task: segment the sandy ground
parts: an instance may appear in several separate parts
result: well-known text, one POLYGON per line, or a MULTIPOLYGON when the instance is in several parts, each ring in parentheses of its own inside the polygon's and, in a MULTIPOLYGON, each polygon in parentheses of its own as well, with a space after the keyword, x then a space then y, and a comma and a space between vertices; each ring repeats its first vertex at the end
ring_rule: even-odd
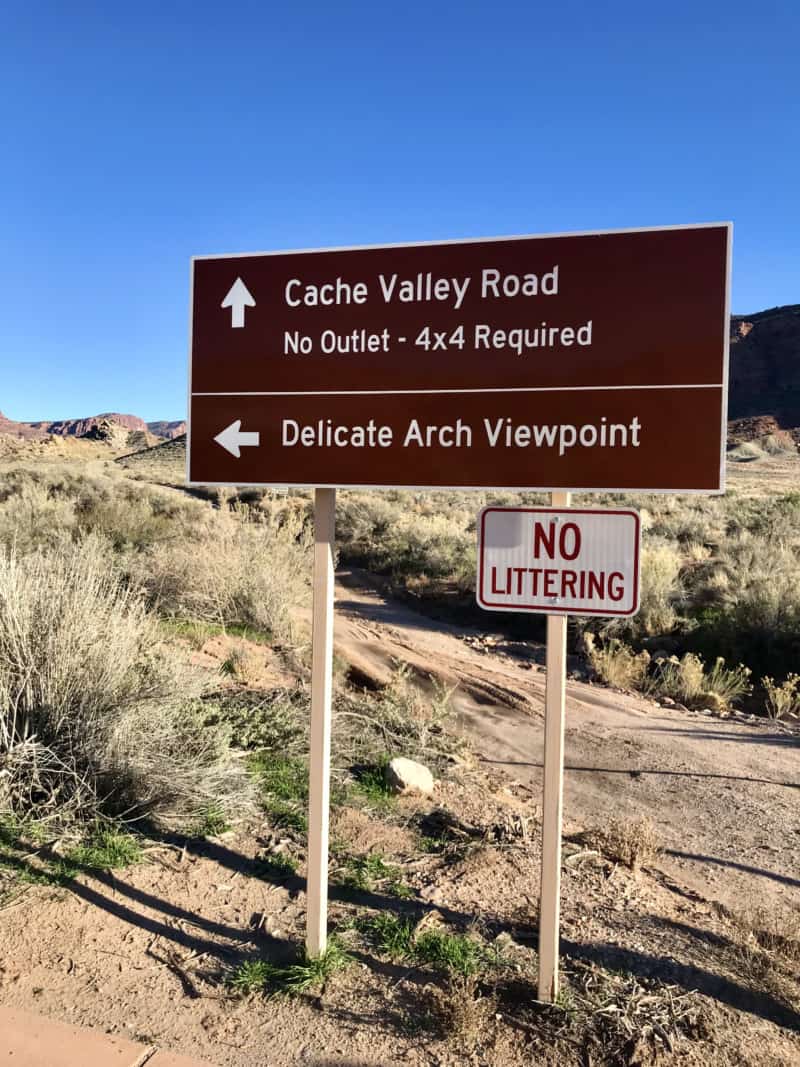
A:
MULTIPOLYGON (((566 826, 591 827, 613 817, 648 815, 660 830, 666 848, 659 862, 665 873, 706 897, 734 907, 747 897, 773 896, 789 906, 800 907, 800 732, 770 722, 745 723, 705 713, 663 708, 646 698, 572 680, 567 685, 564 813, 566 826)), ((367 675, 386 681, 396 660, 407 662, 423 677, 439 678, 455 689, 452 702, 483 764, 500 768, 537 791, 541 790, 545 677, 543 648, 496 638, 485 645, 484 634, 424 618, 408 607, 386 598, 364 572, 350 571, 338 575, 336 638, 338 652, 367 675)))

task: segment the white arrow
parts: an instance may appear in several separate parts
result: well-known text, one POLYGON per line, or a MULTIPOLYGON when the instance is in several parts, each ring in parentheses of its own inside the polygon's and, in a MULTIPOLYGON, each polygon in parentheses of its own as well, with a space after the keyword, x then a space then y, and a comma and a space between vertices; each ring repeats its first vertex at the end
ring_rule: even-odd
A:
POLYGON ((240 458, 240 447, 253 446, 258 446, 260 442, 260 432, 245 432, 240 430, 241 420, 237 419, 215 436, 214 440, 235 457, 240 458))
POLYGON ((257 304, 240 277, 237 277, 221 304, 222 308, 231 307, 231 328, 242 328, 245 324, 245 307, 253 307, 257 304))

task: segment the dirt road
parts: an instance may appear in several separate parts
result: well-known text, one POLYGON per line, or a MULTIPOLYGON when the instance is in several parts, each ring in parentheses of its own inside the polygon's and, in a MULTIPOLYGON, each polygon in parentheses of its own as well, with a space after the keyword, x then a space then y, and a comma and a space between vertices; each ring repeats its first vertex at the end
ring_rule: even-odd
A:
MULTIPOLYGON (((800 736, 777 724, 733 721, 704 713, 664 708, 647 699, 572 680, 567 687, 565 830, 594 827, 611 817, 648 815, 660 829, 665 848, 658 865, 669 878, 707 898, 737 908, 747 897, 760 901, 768 894, 793 907, 800 906, 800 736)), ((337 650, 365 680, 386 681, 396 661, 407 662, 422 681, 438 678, 457 688, 452 699, 463 729, 472 739, 477 756, 538 790, 541 785, 543 744, 544 650, 506 641, 484 646, 477 631, 429 620, 405 604, 388 599, 362 571, 341 571, 337 577, 336 640, 337 650)))

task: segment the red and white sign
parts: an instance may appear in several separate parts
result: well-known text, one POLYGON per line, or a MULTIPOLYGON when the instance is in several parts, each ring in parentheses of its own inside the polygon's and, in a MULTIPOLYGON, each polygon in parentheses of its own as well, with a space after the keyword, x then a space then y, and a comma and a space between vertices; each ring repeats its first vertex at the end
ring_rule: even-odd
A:
POLYGON ((491 507, 483 508, 478 521, 478 563, 477 602, 485 610, 607 616, 631 616, 639 609, 640 540, 640 518, 634 510, 491 507))

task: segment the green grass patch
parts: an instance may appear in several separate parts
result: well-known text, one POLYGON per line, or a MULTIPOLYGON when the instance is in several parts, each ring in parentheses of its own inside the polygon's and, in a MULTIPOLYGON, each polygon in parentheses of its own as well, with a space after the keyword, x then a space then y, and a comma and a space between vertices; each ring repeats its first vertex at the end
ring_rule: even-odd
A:
POLYGON ((379 758, 377 762, 364 768, 360 771, 351 787, 351 793, 367 805, 380 811, 385 811, 392 808, 396 799, 389 787, 386 777, 386 771, 389 761, 388 755, 379 758))
POLYGON ((114 827, 98 826, 86 840, 71 850, 67 855, 68 862, 80 867, 104 870, 125 868, 141 861, 143 855, 139 839, 132 835, 114 827))
POLYGON ((365 934, 371 945, 380 952, 395 959, 403 959, 411 957, 414 951, 414 945, 413 938, 415 925, 413 920, 388 913, 382 913, 363 921, 358 925, 361 932, 365 934))
POLYGON ((281 965, 263 961, 250 961, 242 964, 234 971, 229 980, 231 987, 243 993, 263 992, 266 996, 281 997, 292 997, 320 987, 335 973, 347 966, 351 959, 335 938, 330 938, 326 952, 318 957, 310 957, 304 952, 297 962, 281 965))
POLYGON ((414 948, 415 958, 421 963, 426 963, 443 970, 465 976, 477 973, 485 968, 489 962, 486 947, 467 935, 453 934, 443 930, 429 930, 421 934, 416 940, 414 948))
MULTIPOLYGON (((18 869, 17 879, 21 884, 49 886, 59 888, 63 888, 73 881, 78 872, 78 868, 65 859, 43 859, 44 867, 36 868, 27 864, 18 869)), ((3 861, 0 857, 0 866, 3 861)))
POLYGON ((386 863, 381 854, 372 853, 364 856, 346 858, 342 866, 339 884, 367 892, 382 890, 401 899, 413 896, 413 890, 402 881, 402 869, 398 866, 386 863))
POLYGON ((443 929, 426 930, 415 937, 415 924, 412 918, 389 913, 380 913, 357 922, 357 927, 373 948, 393 959, 411 961, 421 966, 427 965, 451 975, 466 977, 479 973, 501 962, 497 956, 487 945, 468 935, 456 934, 443 929))
POLYGON ((257 858, 254 865, 254 869, 257 876, 273 882, 286 881, 297 874, 298 866, 298 861, 292 857, 284 854, 269 854, 257 858))
POLYGON ((252 757, 250 765, 258 783, 264 807, 275 825, 306 834, 308 827, 306 809, 308 797, 308 768, 305 760, 295 757, 277 756, 268 752, 259 752, 252 757))
POLYGON ((268 645, 272 643, 272 636, 269 632, 238 624, 222 624, 196 619, 162 618, 159 623, 161 629, 166 635, 181 638, 188 640, 193 647, 199 649, 212 637, 225 635, 238 637, 257 644, 268 645))
POLYGON ((232 828, 224 813, 220 809, 212 807, 207 810, 201 817, 193 828, 190 836, 199 837, 210 837, 217 836, 226 832, 232 828))
POLYGON ((11 898, 20 887, 30 885, 43 885, 55 887, 65 887, 76 876, 77 868, 66 860, 33 852, 26 846, 29 842, 42 847, 50 836, 46 827, 33 821, 23 822, 10 815, 0 819, 0 873, 4 883, 0 890, 0 898, 5 899, 11 898))
POLYGON ((269 977, 275 969, 274 965, 262 960, 255 960, 242 962, 232 973, 229 977, 228 984, 235 991, 243 995, 249 995, 264 990, 269 977))

